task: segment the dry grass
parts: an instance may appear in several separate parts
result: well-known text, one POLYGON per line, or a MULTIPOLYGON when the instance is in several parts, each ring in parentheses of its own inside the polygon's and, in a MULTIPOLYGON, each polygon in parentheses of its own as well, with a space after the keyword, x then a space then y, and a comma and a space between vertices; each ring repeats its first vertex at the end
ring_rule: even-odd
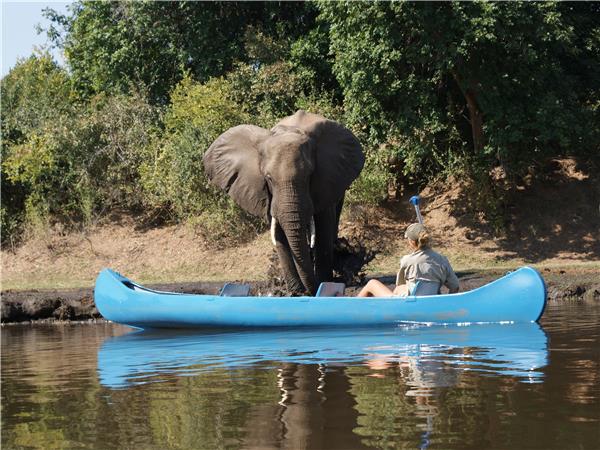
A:
POLYGON ((136 230, 135 222, 128 220, 123 223, 97 227, 86 233, 75 233, 64 235, 52 233, 29 240, 14 253, 2 250, 2 290, 13 289, 90 287, 101 269, 109 267, 143 283, 180 282, 194 281, 255 280, 265 277, 271 248, 267 235, 260 235, 254 240, 241 246, 218 250, 205 244, 189 226, 170 226, 141 231, 136 230))
MULTIPOLYGON (((142 231, 137 231, 133 222, 98 227, 87 233, 51 234, 30 240, 14 252, 2 250, 2 290, 15 289, 56 289, 92 286, 101 268, 110 267, 141 283, 181 283, 193 281, 253 281, 265 279, 272 250, 268 233, 263 233, 250 242, 239 246, 218 250, 206 245, 190 228, 183 226, 171 226, 142 231)), ((477 244, 451 243, 435 248, 447 256, 457 271, 507 271, 523 265, 532 265, 540 270, 547 268, 553 272, 566 268, 572 273, 588 277, 600 274, 600 261, 571 258, 566 255, 539 261, 534 264, 522 258, 508 256, 500 249, 494 249, 494 242, 490 241, 483 247, 477 244)), ((369 276, 393 274, 397 269, 400 257, 407 252, 402 240, 396 237, 398 232, 382 225, 380 228, 360 231, 356 228, 342 224, 342 235, 361 235, 370 245, 383 249, 366 269, 369 276)), ((402 229, 405 223, 400 222, 392 227, 402 229)))

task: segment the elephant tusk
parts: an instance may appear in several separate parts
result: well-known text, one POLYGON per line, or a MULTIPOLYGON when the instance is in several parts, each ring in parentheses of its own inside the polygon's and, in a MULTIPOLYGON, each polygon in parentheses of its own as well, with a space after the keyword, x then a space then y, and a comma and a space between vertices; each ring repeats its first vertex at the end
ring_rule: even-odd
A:
POLYGON ((311 217, 310 228, 310 248, 314 248, 316 243, 316 229, 315 224, 314 217, 311 217))
POLYGON ((275 217, 272 217, 271 224, 270 233, 272 242, 275 247, 277 243, 275 236, 276 225, 276 221, 275 217))

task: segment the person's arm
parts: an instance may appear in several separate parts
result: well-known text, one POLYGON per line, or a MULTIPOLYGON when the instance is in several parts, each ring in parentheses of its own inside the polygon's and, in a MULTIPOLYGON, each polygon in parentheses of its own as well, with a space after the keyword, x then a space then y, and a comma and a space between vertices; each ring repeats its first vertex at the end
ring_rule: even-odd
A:
POLYGON ((404 273, 402 267, 397 273, 396 280, 395 285, 396 283, 396 286, 400 285, 405 284, 404 273))
POLYGON ((400 267, 396 277, 396 286, 402 285, 406 283, 405 274, 406 267, 405 262, 406 256, 403 256, 400 261, 400 267))
POLYGON ((450 294, 459 292, 459 282, 458 278, 456 274, 452 268, 448 260, 444 258, 446 265, 446 269, 447 275, 446 280, 444 284, 448 289, 450 294))

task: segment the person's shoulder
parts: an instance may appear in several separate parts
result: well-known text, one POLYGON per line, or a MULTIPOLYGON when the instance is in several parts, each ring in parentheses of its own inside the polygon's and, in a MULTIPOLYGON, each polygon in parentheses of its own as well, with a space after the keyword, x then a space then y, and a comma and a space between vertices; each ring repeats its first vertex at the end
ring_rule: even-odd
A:
POLYGON ((439 257, 442 262, 442 264, 446 267, 448 271, 453 272, 454 272, 454 270, 448 258, 444 255, 438 253, 439 257))
POLYGON ((430 248, 428 248, 428 252, 429 256, 437 259, 449 264, 449 262, 448 258, 444 255, 430 248))
POLYGON ((405 266, 411 264, 409 263, 414 262, 415 258, 418 257, 420 251, 416 251, 402 256, 400 262, 401 266, 405 266))
POLYGON ((434 250, 430 247, 428 247, 423 250, 424 251, 422 252, 431 257, 443 257, 440 253, 434 250))
POLYGON ((439 257, 444 261, 447 263, 449 263, 449 262, 448 258, 444 255, 440 253, 438 253, 439 257))

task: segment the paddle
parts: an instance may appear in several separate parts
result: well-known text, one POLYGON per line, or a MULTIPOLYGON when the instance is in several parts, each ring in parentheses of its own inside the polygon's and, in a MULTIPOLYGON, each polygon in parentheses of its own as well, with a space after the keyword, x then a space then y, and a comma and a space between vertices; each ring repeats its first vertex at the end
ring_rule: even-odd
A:
POLYGON ((423 219, 420 210, 419 206, 420 198, 417 194, 416 196, 412 196, 409 201, 414 207, 416 212, 418 222, 422 224, 423 224, 423 219))

